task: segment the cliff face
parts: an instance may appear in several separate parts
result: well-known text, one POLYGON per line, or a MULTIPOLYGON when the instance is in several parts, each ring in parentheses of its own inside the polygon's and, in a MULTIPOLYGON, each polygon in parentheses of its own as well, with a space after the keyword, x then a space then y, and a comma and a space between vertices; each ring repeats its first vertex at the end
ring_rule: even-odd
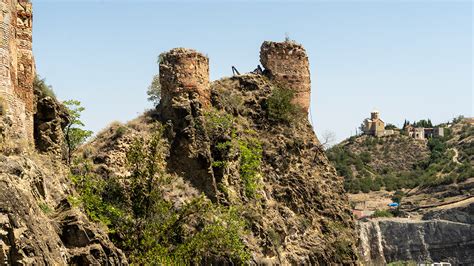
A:
POLYGON ((71 206, 66 199, 75 193, 71 190, 67 177, 68 169, 61 164, 53 161, 47 155, 11 156, 0 155, 0 264, 5 265, 81 265, 100 264, 119 265, 127 263, 126 257, 108 240, 105 231, 89 221, 79 208, 71 206))
POLYGON ((473 213, 474 203, 464 207, 441 211, 434 211, 421 220, 414 220, 402 218, 393 219, 376 219, 365 222, 359 222, 360 239, 361 259, 371 265, 378 265, 396 261, 410 261, 421 262, 425 261, 444 262, 449 262, 455 265, 470 265, 474 263, 474 255, 471 250, 474 250, 474 236, 473 213))
POLYGON ((35 72, 32 51, 32 4, 25 0, 7 0, 0 2, 0 185, 0 265, 7 265, 120 265, 127 264, 126 256, 110 242, 105 231, 90 221, 78 206, 72 206, 68 201, 75 193, 68 180, 69 170, 60 159, 64 142, 63 129, 68 120, 68 111, 55 98, 44 95, 39 91, 33 92, 35 72), (39 155, 32 147, 45 154, 39 155))
MULTIPOLYGON (((292 121, 276 121, 269 118, 270 103, 279 87, 283 86, 295 92, 293 102, 304 110, 309 102, 304 90, 310 86, 307 57, 303 48, 295 44, 264 42, 261 53, 268 76, 253 74, 241 75, 216 81, 210 85, 211 107, 199 101, 202 94, 198 86, 196 91, 174 95, 171 105, 161 104, 158 112, 174 114, 169 117, 158 114, 158 119, 173 126, 167 135, 170 145, 169 169, 181 174, 197 188, 215 201, 228 205, 243 205, 245 209, 242 214, 250 222, 251 234, 244 236, 255 262, 280 264, 299 263, 321 264, 333 262, 350 262, 355 260, 354 247, 353 225, 340 179, 330 165, 303 112, 292 121), (255 145, 261 146, 261 169, 253 196, 242 171, 243 151, 242 145, 249 147, 255 145), (284 69, 301 69, 298 73, 285 73, 284 69), (231 124, 226 128, 221 126, 226 117, 231 124), (273 57, 268 54, 277 54, 286 56, 273 57), (232 147, 240 144, 240 151, 232 147)), ((173 84, 179 88, 181 84, 173 84)))
MULTIPOLYGON (((166 159, 166 171, 182 181, 176 181, 176 185, 163 187, 165 197, 177 209, 197 194, 202 193, 213 202, 222 206, 232 206, 241 210, 239 215, 246 220, 248 232, 239 236, 251 254, 251 262, 259 264, 301 264, 324 265, 330 263, 352 263, 356 261, 355 244, 356 238, 354 224, 342 186, 342 182, 329 162, 304 113, 300 112, 290 121, 275 118, 271 113, 283 111, 271 105, 276 101, 284 101, 279 93, 282 83, 274 80, 268 69, 267 76, 259 74, 244 74, 211 82, 209 87, 202 86, 206 83, 207 59, 191 50, 175 50, 163 55, 160 67, 160 78, 162 86, 162 101, 157 110, 146 114, 140 118, 125 125, 115 125, 105 130, 85 148, 82 157, 93 161, 95 171, 105 179, 127 175, 126 153, 137 136, 145 136, 152 133, 157 123, 163 129, 163 155, 166 159), (176 62, 187 62, 176 67, 176 62), (177 185, 184 181, 184 185, 177 185)), ((304 108, 306 100, 297 97, 293 102, 304 108)), ((286 86, 290 91, 300 89, 286 86)), ((192 223, 185 228, 196 226, 192 223)), ((282 45, 276 44, 277 50, 282 45)), ((281 64, 290 63, 283 60, 281 64)))

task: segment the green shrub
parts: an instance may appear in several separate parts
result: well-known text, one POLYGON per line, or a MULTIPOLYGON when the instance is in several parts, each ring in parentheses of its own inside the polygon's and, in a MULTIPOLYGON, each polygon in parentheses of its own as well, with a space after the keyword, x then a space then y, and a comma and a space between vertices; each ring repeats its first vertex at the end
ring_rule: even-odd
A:
POLYGON ((253 198, 256 196, 256 192, 259 187, 262 176, 260 171, 262 158, 262 147, 260 142, 257 139, 251 138, 247 140, 239 140, 240 158, 240 164, 239 173, 241 178, 244 183, 245 191, 246 196, 253 198))
POLYGON ((375 210, 374 214, 371 216, 375 218, 382 217, 392 217, 394 216, 390 211, 386 210, 375 210))
POLYGON ((43 97, 47 97, 48 96, 53 98, 56 99, 56 96, 53 90, 52 86, 46 84, 46 80, 41 78, 39 75, 36 75, 34 80, 33 82, 33 86, 35 90, 39 91, 42 95, 43 97))
POLYGON ((215 256, 225 256, 235 263, 245 263, 250 259, 250 255, 241 238, 242 234, 247 234, 245 228, 246 224, 237 209, 230 207, 225 207, 214 205, 202 195, 178 210, 173 208, 171 203, 161 200, 156 203, 155 208, 143 230, 143 237, 134 248, 132 255, 132 262, 142 265, 149 265, 161 261, 171 261, 173 265, 205 264, 205 258, 215 256), (203 225, 201 229, 191 234, 184 233, 186 222, 202 223, 204 217, 213 217, 203 225))
POLYGON ((224 135, 230 135, 234 123, 234 119, 232 115, 222 112, 215 110, 205 113, 205 126, 206 130, 211 138, 211 139, 215 139, 223 136, 224 135))
POLYGON ((174 180, 166 173, 165 152, 166 143, 162 136, 162 128, 158 126, 151 137, 147 138, 139 137, 135 139, 127 152, 127 164, 130 175, 120 179, 110 178, 106 181, 90 172, 92 168, 90 162, 76 161, 77 167, 71 179, 80 196, 70 200, 79 204, 85 209, 88 216, 94 221, 100 222, 108 226, 112 241, 130 255, 131 263, 139 265, 153 265, 160 262, 173 265, 206 264, 206 258, 224 257, 234 264, 246 264, 251 257, 241 237, 247 234, 247 225, 238 208, 217 205, 213 203, 203 195, 194 197, 178 208, 170 201, 164 197, 162 188, 174 180), (120 183, 126 183, 126 190, 120 183))
POLYGON ((394 130, 398 128, 394 125, 389 123, 385 126, 385 129, 390 130, 394 130))
POLYGON ((116 130, 114 134, 114 138, 119 138, 123 136, 128 130, 128 128, 127 127, 123 125, 119 125, 116 130))
POLYGON ((361 190, 363 193, 367 193, 370 192, 371 188, 372 179, 369 177, 365 177, 360 179, 360 186, 361 190))
POLYGON ((404 193, 403 191, 399 190, 397 190, 394 194, 392 198, 392 201, 398 203, 400 203, 405 194, 404 193))
POLYGON ((39 208, 41 209, 44 214, 49 214, 53 212, 53 210, 48 204, 44 202, 39 202, 41 203, 38 203, 39 208))
POLYGON ((296 119, 300 114, 301 116, 301 111, 298 106, 293 103, 294 96, 294 92, 290 89, 277 87, 278 88, 274 88, 272 94, 267 100, 268 115, 270 120, 280 121, 291 122, 296 119))
POLYGON ((364 164, 367 164, 371 162, 371 154, 368 152, 363 152, 360 154, 360 158, 364 164))

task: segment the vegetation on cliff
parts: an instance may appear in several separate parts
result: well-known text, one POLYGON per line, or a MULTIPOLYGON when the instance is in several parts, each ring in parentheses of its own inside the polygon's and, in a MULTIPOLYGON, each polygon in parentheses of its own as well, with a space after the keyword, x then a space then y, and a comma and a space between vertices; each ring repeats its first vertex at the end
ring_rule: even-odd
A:
POLYGON ((93 172, 91 163, 84 159, 76 158, 74 173, 71 177, 80 196, 78 200, 92 219, 108 227, 112 240, 128 254, 132 262, 139 264, 147 264, 159 262, 178 264, 200 263, 204 259, 227 257, 236 262, 244 262, 249 260, 249 254, 240 237, 245 231, 245 222, 240 216, 238 210, 234 207, 225 207, 211 202, 202 195, 196 194, 191 197, 178 208, 174 208, 175 203, 165 198, 166 189, 178 182, 176 177, 167 173, 165 160, 167 144, 162 135, 163 129, 156 125, 150 138, 138 137, 134 139, 126 154, 128 175, 105 180, 93 172), (191 223, 196 229, 188 228, 191 223))
POLYGON ((256 262, 295 263, 304 261, 318 263, 332 261, 343 262, 354 261, 354 239, 352 219, 345 209, 341 183, 336 177, 310 127, 305 120, 300 120, 290 97, 283 97, 266 77, 259 75, 248 75, 219 80, 212 84, 212 106, 204 112, 188 110, 181 107, 196 104, 197 98, 180 99, 180 121, 194 121, 179 129, 179 123, 160 120, 160 107, 127 124, 115 123, 103 131, 81 150, 76 159, 72 179, 80 195, 77 199, 91 218, 107 226, 112 241, 124 250, 132 262, 143 263, 154 261, 209 263, 241 263, 256 262), (196 175, 190 177, 175 171, 177 163, 189 160, 180 156, 201 153, 198 166, 192 160, 184 166, 194 166, 196 175), (279 119, 275 119, 269 104, 270 98, 289 108, 279 109, 279 119), (189 146, 186 151, 174 154, 178 142, 189 146), (210 165, 205 174, 200 174, 201 164, 210 165), (240 101, 239 105, 223 104, 240 101), (194 136, 190 141, 184 134, 194 136))

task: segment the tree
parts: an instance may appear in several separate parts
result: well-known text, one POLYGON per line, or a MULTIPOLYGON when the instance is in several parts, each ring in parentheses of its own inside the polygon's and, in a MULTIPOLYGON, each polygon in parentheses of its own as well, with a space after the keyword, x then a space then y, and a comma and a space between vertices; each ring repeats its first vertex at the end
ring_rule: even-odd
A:
POLYGON ((453 119, 452 123, 455 124, 461 122, 465 117, 462 115, 461 115, 457 116, 457 117, 453 119))
POLYGON ((322 140, 321 145, 325 148, 323 149, 328 149, 334 142, 336 138, 336 136, 334 132, 327 130, 322 133, 322 140))
POLYGON ((56 96, 53 90, 52 86, 47 84, 45 79, 40 77, 39 75, 36 75, 34 79, 33 84, 34 90, 39 92, 43 95, 39 98, 48 96, 53 98, 56 99, 56 96))
POLYGON ((416 127, 430 128, 433 127, 431 120, 429 119, 425 120, 423 119, 419 121, 414 123, 413 125, 416 127))
POLYGON ((402 199, 404 196, 404 195, 403 191, 399 190, 397 190, 392 197, 392 201, 400 204, 402 199))
POLYGON ((358 129, 360 129, 358 130, 362 133, 361 134, 367 133, 365 132, 366 130, 366 121, 369 119, 365 119, 363 123, 361 123, 361 124, 358 129))
POLYGON ((388 123, 385 127, 385 129, 389 130, 393 130, 398 128, 394 125, 390 123, 388 123))
POLYGON ((147 90, 148 100, 154 104, 156 107, 159 103, 161 98, 161 86, 159 78, 159 74, 155 74, 157 75, 154 75, 151 83, 147 90))
POLYGON ((409 124, 410 126, 410 122, 409 121, 405 119, 402 129, 405 130, 405 129, 409 124))
POLYGON ((84 127, 84 123, 80 120, 81 114, 86 108, 82 107, 80 101, 74 100, 63 101, 63 103, 67 108, 70 118, 69 122, 65 128, 64 131, 67 147, 67 162, 69 163, 71 162, 72 154, 76 151, 78 147, 82 144, 91 136, 93 132, 88 130, 82 129, 84 127))

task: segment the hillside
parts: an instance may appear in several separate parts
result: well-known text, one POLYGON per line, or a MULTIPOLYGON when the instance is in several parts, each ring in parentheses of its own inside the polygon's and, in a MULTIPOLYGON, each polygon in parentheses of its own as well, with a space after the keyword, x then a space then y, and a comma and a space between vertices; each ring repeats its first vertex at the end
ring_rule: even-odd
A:
MULTIPOLYGON (((308 264, 347 263, 356 262, 356 235, 353 221, 340 179, 326 157, 322 148, 306 118, 308 96, 303 90, 307 90, 306 73, 301 73, 301 83, 292 80, 302 91, 293 92, 276 84, 286 82, 276 69, 271 68, 272 61, 285 55, 263 59, 266 72, 239 75, 211 82, 207 88, 207 58, 193 50, 178 48, 162 55, 160 66, 161 100, 157 108, 126 124, 115 123, 98 134, 76 157, 73 171, 76 187, 82 195, 85 210, 97 221, 108 226, 112 241, 125 252, 132 262, 145 263, 167 259, 175 263, 205 263, 308 264), (181 85, 194 82, 196 86, 190 91, 183 91, 181 85), (181 64, 193 64, 192 68, 182 67, 181 64)), ((261 57, 290 50, 303 64, 306 57, 302 46, 289 42, 281 43, 265 42, 262 46, 261 57)))
POLYGON ((472 146, 473 126, 467 118, 463 120, 455 120, 446 130, 445 137, 417 140, 404 134, 381 137, 376 137, 365 135, 350 138, 344 141, 328 150, 328 157, 334 164, 339 174, 345 178, 345 189, 352 193, 375 191, 382 189, 390 191, 401 189, 425 188, 463 182, 474 175, 473 164, 473 150, 472 146))
POLYGON ((378 137, 364 135, 351 138, 330 149, 328 155, 335 165, 339 174, 344 176, 346 189, 350 192, 349 196, 355 216, 359 218, 357 223, 360 236, 359 247, 360 259, 369 265, 379 265, 394 262, 408 263, 446 261, 455 265, 474 264, 472 253, 473 245, 473 217, 474 195, 473 149, 474 127, 472 119, 455 118, 452 123, 441 125, 445 127, 445 136, 422 140, 417 140, 404 134, 378 137), (401 205, 395 209, 387 205, 395 200, 401 205))
MULTIPOLYGON (((156 127, 163 127, 163 134, 160 138, 163 153, 170 156, 163 163, 171 181, 160 184, 160 189, 164 199, 176 207, 178 211, 205 192, 204 199, 235 209, 248 227, 237 236, 243 238, 245 245, 244 249, 250 252, 252 260, 257 263, 291 263, 304 262, 318 264, 330 261, 354 261, 354 240, 352 220, 342 192, 342 184, 327 160, 308 123, 284 123, 272 121, 267 118, 267 111, 261 107, 271 97, 273 88, 267 79, 258 75, 247 75, 220 80, 212 84, 214 110, 209 113, 199 113, 195 116, 185 112, 182 117, 191 117, 195 122, 202 121, 205 131, 195 132, 193 139, 200 139, 204 142, 193 142, 190 146, 203 151, 198 164, 189 161, 188 150, 173 155, 172 147, 180 141, 179 132, 187 132, 197 125, 168 128, 158 118, 159 112, 151 112, 127 124, 115 124, 105 130, 83 149, 84 159, 94 162, 93 168, 95 173, 105 178, 127 179, 127 154, 136 139, 151 137, 156 127), (222 96, 231 94, 241 100, 243 105, 225 105, 222 96), (207 176, 198 174, 202 166, 211 167, 207 176), (181 173, 176 171, 175 163, 181 163, 181 173)), ((222 247, 220 253, 214 255, 220 259, 235 261, 239 257, 234 257, 222 247)), ((186 217, 184 225, 193 228, 199 219, 186 217)), ((133 253, 133 249, 123 245, 121 239, 115 238, 125 251, 133 253)), ((173 241, 168 248, 171 253, 180 243, 173 241)), ((134 196, 126 193, 120 196, 133 201, 134 196)), ((193 103, 186 99, 183 104, 193 103)), ((193 236, 181 235, 188 238, 193 236)))

